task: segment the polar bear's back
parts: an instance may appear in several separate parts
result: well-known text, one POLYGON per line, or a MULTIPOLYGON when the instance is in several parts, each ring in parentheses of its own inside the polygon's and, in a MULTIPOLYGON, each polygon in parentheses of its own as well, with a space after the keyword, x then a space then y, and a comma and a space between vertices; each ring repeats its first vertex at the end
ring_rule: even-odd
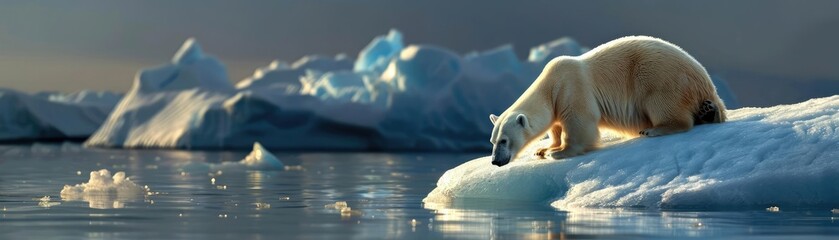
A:
POLYGON ((702 65, 686 52, 676 45, 657 38, 644 36, 631 36, 617 39, 603 44, 578 58, 589 68, 595 95, 603 117, 603 125, 624 132, 635 133, 639 130, 650 127, 651 121, 650 117, 654 115, 679 115, 695 113, 703 100, 710 100, 722 109, 725 109, 708 74, 702 65))

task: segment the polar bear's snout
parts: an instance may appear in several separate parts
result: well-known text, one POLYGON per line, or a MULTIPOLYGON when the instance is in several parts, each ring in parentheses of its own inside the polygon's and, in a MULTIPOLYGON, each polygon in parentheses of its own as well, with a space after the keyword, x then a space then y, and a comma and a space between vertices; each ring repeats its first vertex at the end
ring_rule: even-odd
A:
POLYGON ((492 164, 500 167, 505 165, 509 163, 512 157, 509 150, 509 145, 505 144, 503 143, 505 142, 499 142, 501 143, 495 145, 493 149, 493 152, 491 157, 492 161, 492 164))
POLYGON ((505 156, 493 155, 492 158, 492 162, 491 162, 493 165, 501 167, 509 163, 510 159, 510 157, 509 155, 505 156))

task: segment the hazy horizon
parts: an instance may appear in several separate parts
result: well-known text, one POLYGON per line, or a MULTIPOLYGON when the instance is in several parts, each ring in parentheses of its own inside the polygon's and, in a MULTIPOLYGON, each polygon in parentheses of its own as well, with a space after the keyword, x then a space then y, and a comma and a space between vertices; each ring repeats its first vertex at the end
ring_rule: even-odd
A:
POLYGON ((462 53, 493 48, 505 44, 513 44, 520 58, 524 59, 530 47, 564 36, 572 37, 585 46, 593 47, 617 37, 628 35, 651 35, 676 43, 693 55, 711 71, 725 77, 744 106, 761 106, 799 101, 803 99, 839 93, 839 59, 834 57, 838 49, 839 31, 832 30, 839 24, 839 2, 831 1, 704 1, 700 2, 644 1, 582 1, 566 2, 544 1, 509 2, 383 1, 243 1, 232 5, 225 1, 72 1, 5 1, 0 8, 0 87, 32 92, 49 90, 64 91, 92 90, 127 91, 137 70, 166 63, 185 39, 195 36, 206 52, 218 57, 227 65, 231 80, 235 83, 275 59, 293 61, 307 54, 346 54, 352 58, 374 37, 395 28, 403 32, 406 43, 439 45, 462 53))

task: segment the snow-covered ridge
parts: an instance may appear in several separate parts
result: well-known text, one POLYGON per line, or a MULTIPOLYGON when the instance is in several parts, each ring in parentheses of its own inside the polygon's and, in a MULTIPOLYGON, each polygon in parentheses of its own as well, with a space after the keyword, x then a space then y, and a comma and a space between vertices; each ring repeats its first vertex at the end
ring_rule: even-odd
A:
MULTIPOLYGON (((582 156, 560 160, 539 160, 529 156, 500 168, 490 164, 489 157, 475 159, 448 171, 438 180, 437 187, 423 201, 429 205, 445 204, 477 198, 545 202, 561 209, 584 207, 720 208, 737 207, 754 207, 762 209, 772 205, 786 207, 839 206, 839 108, 839 95, 794 104, 765 108, 745 108, 729 111, 729 121, 722 124, 701 125, 686 133, 654 138, 623 140, 616 138, 604 138, 605 148, 582 156)), ((548 145, 547 140, 534 145, 548 145)))
MULTIPOLYGON (((534 48, 528 61, 520 61, 510 45, 462 56, 444 48, 427 45, 406 45, 400 32, 393 30, 386 35, 377 37, 359 53, 354 62, 342 54, 334 57, 307 56, 291 64, 275 60, 269 66, 257 69, 253 75, 234 86, 229 81, 224 67, 216 58, 204 53, 194 38, 186 41, 170 63, 138 73, 133 87, 97 132, 86 141, 87 146, 142 148, 245 148, 258 141, 273 149, 316 150, 383 150, 442 151, 485 150, 491 146, 485 142, 493 128, 485 116, 505 110, 539 74, 547 59, 561 55, 576 55, 586 51, 569 37, 534 48)), ((718 84, 719 91, 728 92, 724 84, 718 84)), ((729 107, 736 104, 727 100, 729 107)))
POLYGON ((45 92, 29 94, 9 89, 0 88, 0 141, 7 141, 49 139, 85 138, 97 130, 120 99, 122 95, 108 92, 83 91, 69 94, 50 92, 45 92))

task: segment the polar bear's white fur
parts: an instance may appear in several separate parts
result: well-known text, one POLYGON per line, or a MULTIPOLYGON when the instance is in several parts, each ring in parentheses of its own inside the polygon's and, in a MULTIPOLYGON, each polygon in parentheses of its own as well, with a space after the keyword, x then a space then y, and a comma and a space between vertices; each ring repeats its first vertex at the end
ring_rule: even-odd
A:
POLYGON ((493 144, 493 164, 501 166, 516 158, 523 148, 547 132, 554 143, 548 148, 540 149, 535 153, 543 157, 548 155, 555 159, 565 158, 579 155, 596 148, 599 137, 599 128, 607 128, 627 135, 658 136, 687 131, 697 124, 708 123, 717 123, 725 121, 725 107, 704 67, 678 46, 657 38, 644 36, 631 36, 612 40, 578 57, 561 56, 550 61, 532 85, 500 116, 489 116, 495 125, 491 140, 493 144))

